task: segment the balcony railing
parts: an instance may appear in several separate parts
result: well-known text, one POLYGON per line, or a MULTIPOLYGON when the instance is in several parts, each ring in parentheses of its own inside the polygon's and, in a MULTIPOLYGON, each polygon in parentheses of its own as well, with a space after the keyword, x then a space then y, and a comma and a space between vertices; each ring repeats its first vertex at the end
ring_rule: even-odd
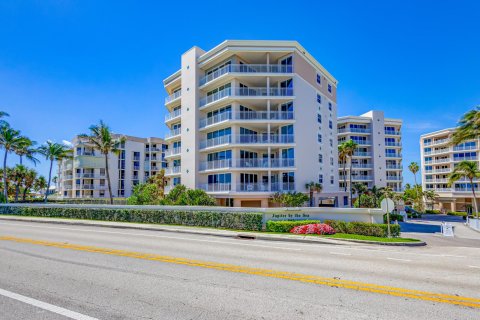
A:
POLYGON ((229 120, 284 120, 294 120, 294 112, 287 112, 269 111, 271 112, 263 111, 249 111, 247 112, 234 112, 236 113, 228 112, 222 113, 217 115, 200 120, 200 128, 202 128, 218 123, 229 120))
POLYGON ((394 130, 386 130, 384 131, 386 135, 399 135, 401 134, 400 131, 394 130))
POLYGON ((399 153, 387 153, 384 155, 388 158, 400 158, 403 156, 399 153))
POLYGON ((450 162, 452 160, 449 158, 445 158, 443 159, 429 160, 425 161, 425 164, 438 164, 450 162))
POLYGON ((165 98, 165 104, 169 103, 181 97, 181 90, 178 91, 173 93, 165 98))
POLYGON ((474 146, 454 146, 453 150, 455 151, 459 151, 476 150, 478 147, 476 145, 472 145, 474 146))
POLYGON ((449 153, 451 150, 448 148, 442 148, 444 149, 435 150, 424 152, 424 155, 432 155, 445 153, 449 153))
POLYGON ((259 134, 255 135, 245 134, 241 134, 237 135, 228 135, 209 139, 200 141, 200 149, 204 149, 210 147, 232 143, 239 144, 283 144, 294 143, 294 135, 284 134, 286 135, 278 134, 259 134))
POLYGON ((181 153, 181 147, 177 147, 177 148, 168 149, 165 154, 165 157, 177 155, 181 153))
POLYGON ((399 147, 403 145, 402 144, 401 142, 385 142, 385 146, 395 146, 399 147))
POLYGON ((371 143, 371 141, 369 140, 354 140, 356 144, 361 145, 370 145, 371 143))
POLYGON ((357 151, 355 152, 354 152, 353 156, 358 157, 368 157, 372 156, 372 153, 370 152, 361 152, 357 151))
POLYGON ((341 128, 336 131, 339 133, 344 133, 348 132, 355 133, 371 133, 371 129, 367 128, 352 128, 346 127, 348 128, 341 128))
POLYGON ((400 176, 388 176, 387 174, 386 179, 388 181, 400 181, 404 179, 400 176))
POLYGON ((223 75, 229 73, 293 73, 293 65, 280 65, 272 64, 274 65, 258 64, 231 64, 223 67, 205 76, 200 79, 200 86, 201 86, 213 80, 218 78, 223 75))
POLYGON ((244 87, 236 87, 232 88, 227 88, 205 97, 200 100, 200 108, 208 104, 216 101, 228 96, 243 97, 277 97, 292 96, 294 95, 293 88, 263 87, 250 88, 244 87))
POLYGON ((469 157, 454 157, 453 160, 454 162, 467 161, 477 160, 479 158, 475 156, 471 156, 469 157))
MULTIPOLYGON (((352 180, 360 181, 371 180, 373 179, 372 176, 364 175, 352 175, 352 180)), ((342 178, 343 180, 343 175, 342 178)))
MULTIPOLYGON (((373 165, 371 164, 352 164, 352 168, 356 169, 359 168, 373 168, 373 165)), ((348 165, 347 168, 348 170, 348 165)))
POLYGON ((427 179, 425 180, 427 184, 428 183, 448 183, 448 179, 444 178, 446 179, 427 179))
POLYGON ((268 183, 240 183, 236 185, 236 190, 234 191, 241 192, 278 192, 276 191, 284 192, 293 191, 295 190, 294 183, 292 182, 290 183, 271 183, 270 187, 268 183))
POLYGON ((166 168, 165 173, 165 174, 170 175, 177 174, 181 173, 181 166, 172 166, 174 167, 170 167, 166 168))
POLYGON ((229 183, 212 183, 210 184, 206 184, 200 185, 200 189, 201 189, 207 192, 227 192, 231 191, 231 186, 233 186, 229 183))
POLYGON ((176 109, 178 110, 175 110, 165 115, 165 121, 168 121, 176 118, 181 116, 181 109, 176 109))
POLYGON ((266 159, 255 159, 226 159, 210 161, 200 162, 200 171, 214 170, 218 169, 235 168, 280 168, 295 167, 295 158, 286 158, 280 159, 276 158, 272 159, 266 159))
POLYGON ((177 128, 175 129, 169 130, 171 131, 167 133, 165 137, 166 139, 171 138, 172 138, 181 134, 181 128, 177 128))

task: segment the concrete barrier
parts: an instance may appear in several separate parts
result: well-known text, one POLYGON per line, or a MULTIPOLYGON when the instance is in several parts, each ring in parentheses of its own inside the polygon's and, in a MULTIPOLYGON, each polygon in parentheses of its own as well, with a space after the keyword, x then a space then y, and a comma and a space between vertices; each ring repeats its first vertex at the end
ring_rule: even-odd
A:
POLYGON ((248 212, 263 213, 263 222, 271 220, 339 220, 350 222, 354 221, 376 223, 383 223, 383 217, 384 213, 379 209, 357 208, 340 208, 318 207, 279 208, 255 208, 207 206, 172 206, 150 205, 115 205, 93 204, 57 204, 31 203, 27 204, 17 203, 0 204, 0 206, 37 207, 65 208, 98 209, 116 209, 155 210, 180 211, 202 211, 225 212, 248 212))

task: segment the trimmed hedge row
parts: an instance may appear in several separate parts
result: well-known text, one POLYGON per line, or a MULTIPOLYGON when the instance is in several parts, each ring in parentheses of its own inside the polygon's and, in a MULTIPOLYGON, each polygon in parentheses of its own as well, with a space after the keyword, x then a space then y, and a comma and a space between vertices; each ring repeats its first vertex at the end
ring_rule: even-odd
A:
MULTIPOLYGON (((338 233, 355 234, 360 235, 382 237, 388 237, 388 224, 380 224, 361 222, 347 222, 341 221, 327 220, 323 223, 330 225, 338 233)), ((392 224, 390 226, 391 234, 394 238, 400 236, 400 225, 392 224)))
POLYGON ((321 222, 318 220, 299 220, 293 221, 287 220, 283 220, 281 221, 267 221, 266 226, 266 231, 268 232, 289 233, 294 227, 299 226, 310 224, 316 224, 321 222))
POLYGON ((16 215, 23 216, 50 217, 80 219, 110 221, 159 224, 164 224, 223 228, 256 231, 262 231, 262 213, 241 213, 225 212, 169 210, 138 209, 90 208, 65 208, 43 207, 28 207, 0 206, 0 214, 16 215))
POLYGON ((443 213, 439 210, 433 210, 427 209, 426 211, 425 209, 425 214, 441 214, 443 213))
MULTIPOLYGON (((324 223, 332 227, 336 233, 342 233, 381 237, 387 237, 388 233, 387 224, 379 224, 363 222, 350 222, 331 220, 325 220, 324 223)), ((266 231, 271 232, 277 232, 288 233, 292 229, 297 226, 316 223, 321 223, 317 220, 299 220, 295 221, 267 221, 266 227, 266 231)), ((400 226, 392 223, 390 226, 392 236, 396 237, 400 236, 400 226)))

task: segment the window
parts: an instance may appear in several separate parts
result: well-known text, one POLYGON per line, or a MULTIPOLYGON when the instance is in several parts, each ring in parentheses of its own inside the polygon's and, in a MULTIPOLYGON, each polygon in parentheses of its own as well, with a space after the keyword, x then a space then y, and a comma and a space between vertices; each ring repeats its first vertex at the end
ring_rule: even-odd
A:
POLYGON ((319 174, 318 181, 318 182, 322 184, 323 182, 323 174, 319 174))
POLYGON ((316 79, 317 83, 320 84, 321 84, 321 75, 319 74, 317 74, 316 79))
POLYGON ((219 183, 223 183, 230 184, 231 182, 231 173, 227 173, 223 174, 220 174, 208 175, 208 183, 210 184, 219 183))
POLYGON ((328 84, 328 92, 331 93, 332 92, 332 88, 331 84, 328 84))
POLYGON ((227 128, 223 129, 207 133, 207 139, 212 139, 224 136, 231 135, 231 128, 227 128))
POLYGON ((333 147, 333 141, 331 138, 329 141, 330 145, 330 147, 333 147))
POLYGON ((332 111, 332 104, 330 101, 328 104, 329 106, 329 110, 332 111))
POLYGON ((317 119, 318 123, 321 123, 322 122, 322 118, 321 114, 317 114, 317 119))
POLYGON ((322 103, 322 98, 320 94, 317 94, 317 101, 318 103, 322 103))
POLYGON ((343 198, 343 202, 344 206, 348 206, 349 205, 348 196, 344 196, 343 198))
POLYGON ((332 176, 334 175, 330 176, 330 182, 332 186, 334 183, 334 176, 332 176))
POLYGON ((227 150, 218 152, 214 153, 211 153, 207 155, 207 161, 211 161, 222 160, 231 159, 232 157, 232 151, 230 150, 227 150))
POLYGON ((330 157, 330 165, 332 165, 333 167, 334 161, 333 157, 330 157))
POLYGON ((322 141, 322 136, 319 132, 318 137, 318 142, 321 143, 322 141))
POLYGON ((320 154, 319 153, 318 158, 319 163, 323 163, 323 156, 324 155, 320 154))
POLYGON ((329 120, 329 128, 332 129, 333 128, 333 124, 331 120, 329 120))

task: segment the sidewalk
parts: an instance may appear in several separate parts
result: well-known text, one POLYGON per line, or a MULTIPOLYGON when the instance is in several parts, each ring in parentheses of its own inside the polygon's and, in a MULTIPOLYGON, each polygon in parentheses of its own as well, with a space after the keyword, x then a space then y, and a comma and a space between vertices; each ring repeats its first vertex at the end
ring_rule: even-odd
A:
POLYGON ((258 232, 238 231, 200 227, 180 226, 166 225, 116 222, 91 220, 69 219, 34 217, 16 216, 0 215, 0 221, 16 221, 42 223, 48 223, 70 225, 93 226, 97 227, 144 230, 183 233, 199 235, 204 235, 220 237, 263 240, 274 241, 283 241, 305 243, 317 243, 339 245, 362 245, 369 244, 398 246, 413 246, 426 245, 422 242, 416 243, 384 243, 358 240, 336 239, 285 234, 271 234, 258 232))

